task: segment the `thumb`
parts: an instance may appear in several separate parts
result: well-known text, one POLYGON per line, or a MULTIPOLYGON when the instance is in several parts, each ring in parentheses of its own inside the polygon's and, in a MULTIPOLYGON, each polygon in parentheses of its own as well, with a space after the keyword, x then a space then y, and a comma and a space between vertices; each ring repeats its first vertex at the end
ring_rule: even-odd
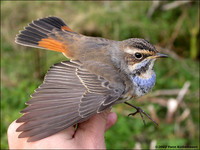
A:
POLYGON ((109 109, 103 112, 102 113, 96 114, 88 120, 84 122, 79 124, 78 127, 78 128, 74 136, 74 138, 81 146, 82 144, 88 148, 105 148, 105 146, 104 133, 106 129, 107 119, 111 109, 109 109))

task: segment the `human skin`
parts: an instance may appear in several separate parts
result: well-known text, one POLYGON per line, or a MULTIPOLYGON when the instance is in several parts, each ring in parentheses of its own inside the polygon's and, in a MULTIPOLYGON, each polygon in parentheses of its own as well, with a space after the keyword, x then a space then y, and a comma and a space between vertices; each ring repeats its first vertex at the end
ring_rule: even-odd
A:
POLYGON ((76 131, 74 127, 73 126, 51 136, 38 141, 32 142, 27 142, 27 138, 18 138, 19 133, 21 132, 16 132, 16 130, 21 124, 14 121, 9 127, 7 132, 9 147, 11 149, 104 149, 106 148, 105 144, 105 140, 104 136, 105 132, 115 124, 117 120, 117 116, 115 112, 110 112, 111 108, 99 114, 97 114, 92 117, 88 120, 82 123, 78 124, 78 127, 76 131))

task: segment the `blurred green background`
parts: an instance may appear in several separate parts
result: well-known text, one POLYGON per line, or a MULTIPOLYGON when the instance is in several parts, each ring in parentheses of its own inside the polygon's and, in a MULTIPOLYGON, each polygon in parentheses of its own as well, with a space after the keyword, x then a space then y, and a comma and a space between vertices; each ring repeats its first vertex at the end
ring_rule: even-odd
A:
POLYGON ((45 74, 50 66, 66 59, 61 53, 20 46, 14 43, 15 35, 34 19, 45 17, 50 15, 62 18, 72 30, 82 34, 101 37, 116 40, 123 40, 134 37, 143 38, 148 40, 156 46, 158 50, 166 54, 170 55, 170 58, 157 61, 155 67, 157 78, 156 84, 151 93, 144 97, 130 103, 141 107, 156 120, 159 122, 159 128, 146 118, 146 125, 144 125, 139 115, 132 117, 126 117, 131 112, 136 111, 125 104, 115 105, 113 111, 118 113, 118 122, 105 134, 106 144, 107 148, 127 149, 138 148, 148 148, 162 145, 175 146, 182 146, 186 145, 199 146, 199 46, 199 17, 198 2, 193 1, 170 9, 166 9, 167 5, 175 1, 166 1, 158 4, 150 1, 126 1, 122 2, 118 1, 93 2, 69 1, 51 2, 39 1, 35 2, 17 1, 1 1, 1 101, 1 149, 8 148, 7 137, 6 133, 9 124, 20 116, 19 111, 25 107, 25 102, 30 99, 29 95, 42 83, 45 74), (177 99, 177 96, 186 81, 189 81, 190 86, 174 113, 169 118, 168 114, 172 107, 168 105, 170 100, 177 99), (165 95, 162 90, 167 90, 165 95))

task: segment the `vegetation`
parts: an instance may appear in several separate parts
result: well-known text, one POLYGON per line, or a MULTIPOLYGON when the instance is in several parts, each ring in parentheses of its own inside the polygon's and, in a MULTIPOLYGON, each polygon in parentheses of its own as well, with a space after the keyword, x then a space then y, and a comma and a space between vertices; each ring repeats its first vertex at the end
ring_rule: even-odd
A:
POLYGON ((159 129, 145 117, 147 124, 144 125, 139 115, 132 117, 127 117, 128 113, 135 111, 131 108, 122 104, 115 106, 113 110, 117 112, 118 116, 118 120, 115 126, 110 129, 106 134, 106 142, 107 148, 112 148, 123 149, 127 148, 131 149, 139 145, 143 148, 148 148, 155 140, 157 145, 182 146, 186 145, 199 146, 199 75, 199 48, 197 43, 199 43, 199 37, 198 2, 193 2, 167 11, 163 11, 158 8, 151 17, 147 17, 147 13, 153 2, 126 1, 122 2, 119 1, 115 2, 110 1, 101 2, 51 1, 47 2, 43 1, 32 2, 26 1, 2 1, 1 29, 1 50, 2 54, 1 65, 1 118, 1 148, 4 149, 8 148, 6 131, 10 123, 22 115, 18 113, 25 107, 25 102, 29 99, 29 95, 42 83, 44 75, 50 66, 66 59, 62 54, 54 52, 20 46, 14 43, 15 35, 32 20, 44 17, 51 15, 63 18, 73 30, 86 35, 97 36, 115 40, 122 40, 134 37, 145 38, 157 46, 159 50, 171 56, 169 59, 158 60, 155 67, 157 78, 156 85, 152 92, 145 97, 131 102, 144 109, 148 114, 152 114, 148 106, 153 107, 159 120, 159 129), (176 89, 181 89, 186 81, 189 81, 191 85, 183 100, 185 107, 178 107, 171 121, 167 122, 165 118, 168 111, 167 106, 151 101, 153 99, 162 102, 166 102, 171 98, 176 98, 177 94, 173 94, 163 95, 155 97, 152 93, 158 90, 165 89, 171 89, 172 92, 176 89), (178 120, 187 107, 189 114, 184 120, 178 122, 178 120))

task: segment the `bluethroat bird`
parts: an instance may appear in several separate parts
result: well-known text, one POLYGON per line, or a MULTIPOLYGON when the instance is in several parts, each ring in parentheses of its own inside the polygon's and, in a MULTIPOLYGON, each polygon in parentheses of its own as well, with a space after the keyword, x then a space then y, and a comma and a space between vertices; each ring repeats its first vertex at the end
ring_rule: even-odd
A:
POLYGON ((127 102, 128 100, 142 96, 146 94, 151 90, 155 83, 156 77, 154 70, 154 63, 157 58, 163 58, 168 56, 157 52, 154 46, 144 39, 134 38, 122 41, 117 41, 96 37, 85 36, 77 33, 70 29, 64 22, 64 21, 56 17, 49 17, 36 20, 29 24, 16 38, 16 43, 27 46, 62 52, 71 61, 63 61, 52 66, 47 73, 42 84, 36 89, 34 94, 31 95, 31 99, 25 103, 29 106, 20 112, 24 115, 15 122, 20 123, 24 123, 15 131, 20 132, 19 138, 29 137, 28 142, 36 141, 52 135, 69 127, 82 122, 88 119, 95 114, 103 111, 118 103, 124 103, 134 107, 137 111, 129 115, 134 115, 139 112, 143 120, 143 113, 156 124, 157 124, 154 120, 149 117, 142 109, 127 102))

